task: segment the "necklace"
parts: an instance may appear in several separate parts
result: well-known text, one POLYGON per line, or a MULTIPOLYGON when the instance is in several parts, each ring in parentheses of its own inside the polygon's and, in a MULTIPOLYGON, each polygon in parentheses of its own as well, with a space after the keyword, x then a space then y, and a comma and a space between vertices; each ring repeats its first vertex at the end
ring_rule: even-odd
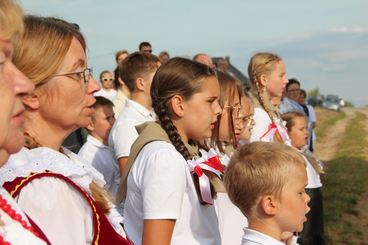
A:
MULTIPOLYGON (((16 212, 7 201, 8 200, 4 199, 2 195, 0 195, 0 208, 6 213, 14 220, 21 224, 23 228, 24 228, 32 233, 37 237, 40 237, 38 233, 35 231, 31 225, 27 225, 29 224, 23 219, 21 215, 16 212)), ((0 235, 0 245, 4 244, 5 245, 10 245, 10 243, 3 240, 5 239, 0 235)))

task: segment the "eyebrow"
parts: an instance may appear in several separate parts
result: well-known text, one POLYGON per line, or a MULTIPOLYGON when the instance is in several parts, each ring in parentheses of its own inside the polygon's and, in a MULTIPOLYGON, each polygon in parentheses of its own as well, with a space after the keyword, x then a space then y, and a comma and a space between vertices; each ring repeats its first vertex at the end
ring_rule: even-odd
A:
POLYGON ((79 60, 75 62, 72 67, 72 70, 74 70, 79 67, 84 67, 86 64, 85 60, 81 59, 77 59, 79 60))

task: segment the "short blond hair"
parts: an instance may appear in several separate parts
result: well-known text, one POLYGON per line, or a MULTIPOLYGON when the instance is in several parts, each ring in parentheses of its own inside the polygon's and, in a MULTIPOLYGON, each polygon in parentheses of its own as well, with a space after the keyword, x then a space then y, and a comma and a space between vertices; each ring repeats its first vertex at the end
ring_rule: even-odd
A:
POLYGON ((230 199, 247 217, 250 217, 255 209, 259 198, 264 195, 274 195, 276 198, 280 198, 282 190, 287 181, 290 176, 290 170, 296 167, 305 166, 305 162, 300 153, 288 146, 280 143, 258 142, 255 142, 241 146, 233 155, 225 172, 224 183, 230 199))
POLYGON ((23 32, 24 27, 23 22, 23 11, 21 7, 19 6, 15 0, 1 0, 0 3, 0 34, 1 38, 6 39, 12 39, 19 35, 23 32))

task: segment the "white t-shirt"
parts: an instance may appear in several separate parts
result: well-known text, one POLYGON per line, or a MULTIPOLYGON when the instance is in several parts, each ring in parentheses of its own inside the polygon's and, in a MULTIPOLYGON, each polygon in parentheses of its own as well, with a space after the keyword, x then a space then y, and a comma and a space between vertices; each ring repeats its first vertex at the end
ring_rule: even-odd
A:
MULTIPOLYGON (((0 234, 3 238, 3 239, 11 244, 22 245, 43 245, 47 243, 40 239, 30 231, 26 229, 17 221, 12 218, 5 212, 0 207, 0 220, 2 223, 0 226, 0 234)), ((8 192, 2 188, 0 188, 0 194, 2 198, 6 200, 11 207, 17 214, 21 215, 22 219, 27 222, 27 225, 31 225, 23 212, 19 208, 14 199, 10 196, 8 192)))
POLYGON ((148 110, 143 106, 136 102, 128 99, 124 108, 114 124, 110 132, 109 139, 109 146, 112 146, 115 152, 116 159, 123 157, 128 157, 130 153, 130 149, 132 145, 137 138, 138 134, 135 127, 136 126, 148 121, 154 121, 153 113, 148 110))
POLYGON ((117 91, 114 89, 106 90, 102 88, 100 88, 102 89, 94 93, 94 96, 101 96, 106 98, 110 100, 111 101, 113 101, 115 98, 117 94, 117 91))
POLYGON ((97 139, 90 135, 88 135, 87 140, 79 151, 78 155, 91 165, 103 175, 106 182, 105 188, 108 189, 115 197, 120 181, 120 173, 118 164, 114 156, 113 150, 109 147, 105 145, 97 139))
POLYGON ((130 239, 136 244, 142 244, 142 239, 143 225, 144 219, 172 219, 176 220, 171 242, 171 244, 176 245, 181 244, 185 245, 206 244, 222 244, 218 227, 218 222, 214 206, 210 205, 201 205, 186 161, 176 150, 173 145, 162 141, 154 141, 144 146, 136 159, 128 176, 127 183, 127 195, 124 208, 125 228, 130 239))
POLYGON ((255 124, 252 130, 250 138, 250 142, 260 141, 260 138, 266 133, 268 129, 270 124, 272 123, 271 119, 265 110, 261 108, 257 107, 255 107, 254 110, 254 114, 253 119, 255 124))
POLYGON ((126 101, 128 98, 125 94, 120 88, 117 92, 115 99, 112 101, 114 105, 113 108, 114 114, 116 119, 120 114, 124 107, 125 107, 126 101))
MULTIPOLYGON (((32 181, 24 187, 16 199, 19 206, 25 212, 33 219, 45 234, 52 244, 90 244, 93 239, 93 227, 92 212, 89 204, 74 187, 63 180, 53 177, 44 177, 32 181)), ((0 183, 2 186, 4 182, 11 181, 18 177, 26 177, 33 173, 40 173, 48 170, 52 172, 61 174, 69 178, 81 188, 91 195, 89 185, 93 181, 100 186, 104 186, 105 182, 102 175, 90 165, 83 162, 79 156, 64 148, 64 154, 46 147, 40 147, 31 150, 24 148, 19 152, 11 156, 7 163, 0 170, 0 183)), ((111 203, 110 213, 106 216, 117 232, 124 236, 126 235, 120 224, 124 221, 111 203)))
POLYGON ((307 172, 308 184, 306 187, 307 188, 318 188, 322 187, 322 183, 320 178, 320 174, 314 169, 312 165, 304 155, 302 155, 306 162, 306 168, 307 172))
POLYGON ((244 229, 244 235, 242 240, 241 245, 284 245, 286 244, 273 238, 267 235, 257 231, 251 229, 245 228, 244 229))

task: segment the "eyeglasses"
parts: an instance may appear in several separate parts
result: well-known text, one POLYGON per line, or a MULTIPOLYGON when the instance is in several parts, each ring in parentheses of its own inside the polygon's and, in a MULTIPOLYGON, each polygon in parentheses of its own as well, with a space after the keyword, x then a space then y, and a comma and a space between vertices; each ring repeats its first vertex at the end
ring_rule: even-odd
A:
POLYGON ((253 119, 254 114, 249 114, 251 115, 244 116, 242 119, 244 123, 245 123, 253 119))
POLYGON ((53 75, 56 76, 67 76, 78 75, 79 77, 78 81, 79 80, 82 78, 83 78, 84 85, 87 86, 91 77, 93 76, 93 72, 92 68, 85 68, 84 70, 79 72, 74 72, 61 74, 53 75))
POLYGON ((230 113, 231 112, 233 117, 235 118, 233 119, 242 119, 242 117, 243 109, 241 105, 237 105, 239 106, 224 106, 224 109, 230 109, 230 113))
POLYGON ((105 82, 109 81, 113 81, 113 79, 111 78, 104 78, 101 80, 105 82))

